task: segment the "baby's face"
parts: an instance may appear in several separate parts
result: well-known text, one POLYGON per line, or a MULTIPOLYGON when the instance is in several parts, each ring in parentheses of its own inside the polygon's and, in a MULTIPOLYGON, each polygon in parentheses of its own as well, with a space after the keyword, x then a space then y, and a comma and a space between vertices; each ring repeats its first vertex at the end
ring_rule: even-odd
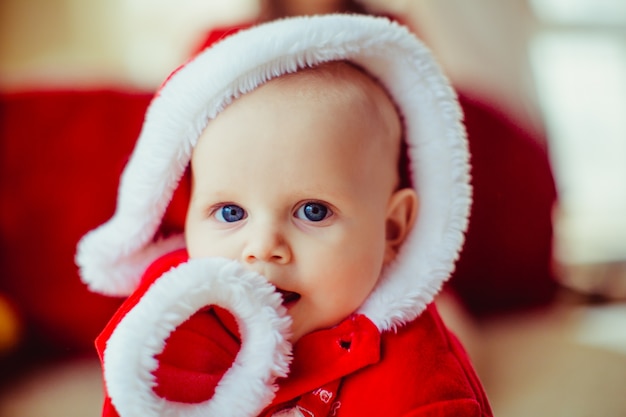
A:
MULTIPOLYGON (((364 301, 377 283, 384 264, 393 257, 388 242, 388 211, 397 182, 396 166, 400 129, 399 120, 390 102, 373 106, 363 102, 363 97, 350 93, 338 93, 347 89, 327 80, 315 81, 311 88, 308 78, 297 75, 285 80, 272 81, 237 100, 212 121, 200 138, 192 157, 193 185, 185 232, 188 251, 192 258, 219 256, 238 260, 247 267, 265 276, 283 294, 284 304, 293 320, 292 342, 312 331, 333 326, 354 312, 364 301)), ((374 93, 372 97, 380 99, 381 93, 374 93)))

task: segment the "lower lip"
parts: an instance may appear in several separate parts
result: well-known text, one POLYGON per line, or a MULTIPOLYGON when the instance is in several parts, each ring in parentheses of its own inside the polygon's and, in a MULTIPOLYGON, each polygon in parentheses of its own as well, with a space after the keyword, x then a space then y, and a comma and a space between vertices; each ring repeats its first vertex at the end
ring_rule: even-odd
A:
POLYGON ((287 310, 290 310, 296 303, 296 301, 292 301, 290 302, 286 302, 282 304, 287 310))

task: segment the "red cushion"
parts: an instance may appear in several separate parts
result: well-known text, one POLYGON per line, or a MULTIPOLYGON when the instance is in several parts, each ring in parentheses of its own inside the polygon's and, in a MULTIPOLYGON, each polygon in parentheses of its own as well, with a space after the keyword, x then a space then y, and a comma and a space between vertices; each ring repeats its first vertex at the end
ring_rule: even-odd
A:
POLYGON ((118 180, 138 134, 151 94, 137 94, 109 91, 39 91, 30 93, 4 94, 0 95, 0 221, 0 291, 4 292, 20 306, 29 332, 29 342, 44 352, 56 351, 73 354, 93 351, 93 340, 119 304, 118 300, 90 293, 80 281, 74 261, 76 245, 80 237, 109 218, 114 210, 118 180))
POLYGON ((450 284, 470 311, 477 315, 489 315, 529 308, 546 304, 554 298, 557 286, 552 269, 552 209, 556 199, 556 189, 543 137, 533 134, 512 122, 501 112, 479 100, 461 94, 460 99, 464 111, 472 164, 472 180, 474 193, 466 242, 450 284))

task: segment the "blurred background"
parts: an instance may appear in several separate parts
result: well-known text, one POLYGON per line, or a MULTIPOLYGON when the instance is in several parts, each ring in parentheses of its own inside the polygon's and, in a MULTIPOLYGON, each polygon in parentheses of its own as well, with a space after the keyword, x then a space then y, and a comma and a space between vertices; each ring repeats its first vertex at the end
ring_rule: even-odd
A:
MULTIPOLYGON (((442 311, 468 348, 498 416, 626 416, 626 352, 626 1, 612 0, 362 0, 369 12, 394 16, 411 27, 429 45, 462 96, 475 163, 476 210, 457 272, 440 301, 442 311)), ((78 279, 72 259, 76 239, 111 216, 115 201, 115 187, 152 94, 171 71, 190 58, 207 40, 211 30, 259 21, 261 0, 0 0, 0 417, 98 416, 101 398, 100 370, 91 342, 120 301, 88 294, 78 279)))

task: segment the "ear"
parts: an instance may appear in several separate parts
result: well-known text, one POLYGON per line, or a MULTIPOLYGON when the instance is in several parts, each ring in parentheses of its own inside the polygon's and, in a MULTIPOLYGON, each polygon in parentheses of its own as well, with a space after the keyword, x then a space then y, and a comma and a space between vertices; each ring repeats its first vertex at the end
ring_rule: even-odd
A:
POLYGON ((409 232, 412 228, 418 213, 418 199, 417 194, 413 188, 404 188, 395 192, 391 197, 388 204, 386 219, 386 242, 384 262, 387 264, 394 260, 400 248, 409 232))

